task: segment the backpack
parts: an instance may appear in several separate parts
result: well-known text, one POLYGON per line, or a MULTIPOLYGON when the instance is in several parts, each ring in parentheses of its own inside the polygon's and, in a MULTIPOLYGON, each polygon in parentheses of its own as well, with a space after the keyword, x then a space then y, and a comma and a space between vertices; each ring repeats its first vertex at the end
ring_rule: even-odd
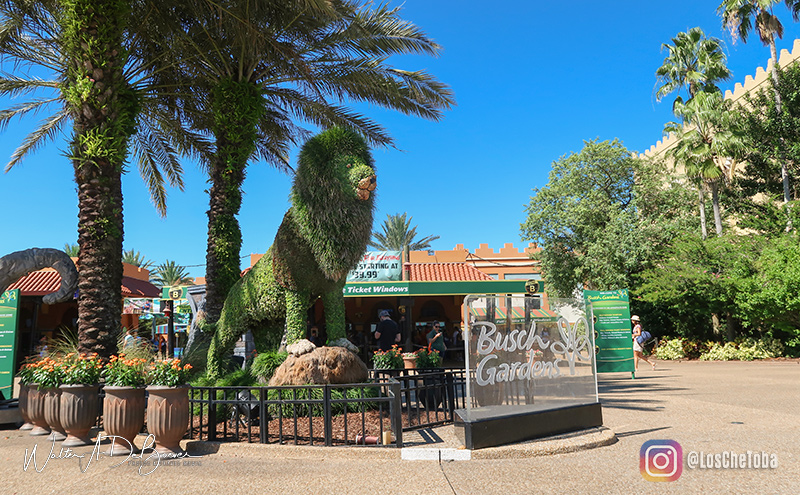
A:
POLYGON ((643 330, 642 330, 639 336, 636 337, 636 341, 641 345, 649 341, 653 338, 651 333, 649 331, 643 330))

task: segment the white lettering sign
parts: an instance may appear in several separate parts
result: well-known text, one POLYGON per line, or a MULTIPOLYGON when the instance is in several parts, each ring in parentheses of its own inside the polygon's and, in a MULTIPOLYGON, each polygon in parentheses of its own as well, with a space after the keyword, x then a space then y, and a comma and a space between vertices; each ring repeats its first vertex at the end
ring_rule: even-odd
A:
POLYGON ((589 338, 585 330, 580 336, 578 330, 581 325, 584 330, 589 328, 585 318, 580 318, 572 325, 562 316, 556 323, 559 335, 551 340, 544 340, 541 336, 536 334, 536 322, 532 321, 530 329, 526 330, 515 329, 506 334, 501 333, 493 323, 485 321, 475 322, 472 326, 472 331, 479 331, 477 342, 478 363, 476 369, 476 383, 481 386, 516 380, 528 380, 538 377, 554 378, 563 375, 559 364, 566 360, 570 375, 576 375, 575 362, 591 362, 589 338), (511 362, 498 362, 498 352, 520 352, 525 352, 528 360, 511 362), (550 361, 541 360, 548 349, 553 357, 550 361))

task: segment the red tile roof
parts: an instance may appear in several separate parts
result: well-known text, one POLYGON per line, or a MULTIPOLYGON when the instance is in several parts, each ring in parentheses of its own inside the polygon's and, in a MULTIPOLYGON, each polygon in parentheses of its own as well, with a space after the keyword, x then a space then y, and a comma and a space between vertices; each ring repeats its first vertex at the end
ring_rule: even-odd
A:
POLYGON ((473 266, 465 263, 410 263, 406 265, 410 268, 410 281, 462 281, 493 280, 493 278, 477 269, 473 266))
MULTIPOLYGON (((61 280, 59 273, 51 268, 35 271, 20 279, 6 290, 19 289, 22 296, 40 296, 54 292, 60 288, 61 280)), ((161 294, 161 290, 149 282, 128 277, 123 276, 121 290, 121 297, 137 297, 158 298, 161 294)))

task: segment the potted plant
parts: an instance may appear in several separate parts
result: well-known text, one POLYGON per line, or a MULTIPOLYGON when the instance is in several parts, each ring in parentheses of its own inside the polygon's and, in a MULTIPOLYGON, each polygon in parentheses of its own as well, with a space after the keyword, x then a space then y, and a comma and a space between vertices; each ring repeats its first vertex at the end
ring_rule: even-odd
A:
POLYGON ((375 351, 373 355, 373 365, 374 369, 401 369, 404 367, 404 363, 402 353, 397 345, 393 345, 390 350, 382 351, 375 351))
POLYGON ((91 444, 90 430, 96 424, 99 411, 99 381, 102 369, 102 364, 97 353, 87 354, 80 354, 73 352, 66 355, 60 364, 63 370, 63 378, 61 386, 60 415, 61 423, 68 436, 64 441, 63 446, 71 447, 91 444))
POLYGON ((146 401, 145 396, 145 369, 148 361, 143 358, 127 358, 123 353, 118 356, 112 356, 104 368, 102 374, 105 381, 104 389, 105 393, 103 412, 103 426, 107 435, 124 439, 124 442, 113 437, 109 452, 110 456, 119 455, 128 455, 135 449, 134 440, 137 434, 141 431, 144 421, 146 401))
POLYGON ((438 350, 430 350, 427 348, 423 348, 416 351, 416 362, 417 368, 424 369, 438 368, 441 367, 442 359, 438 350))
POLYGON ((34 428, 28 413, 28 392, 34 381, 33 378, 33 371, 36 364, 29 362, 22 364, 18 373, 20 388, 18 400, 20 413, 23 419, 23 424, 19 429, 24 431, 28 431, 34 428))
POLYGON ((43 435, 48 435, 52 432, 50 423, 59 423, 52 425, 62 432, 61 423, 55 416, 59 416, 60 401, 54 402, 53 389, 58 389, 63 377, 63 370, 60 366, 60 362, 50 357, 45 357, 32 364, 31 378, 32 383, 28 390, 28 413, 34 427, 29 434, 34 436, 43 435))
POLYGON ((405 369, 414 369, 417 367, 416 362, 417 355, 416 352, 406 352, 402 354, 405 369))
POLYGON ((183 452, 180 446, 180 442, 188 427, 189 418, 188 379, 191 368, 190 364, 181 365, 180 359, 175 359, 154 362, 147 370, 148 393, 147 406, 147 427, 149 432, 155 435, 156 451, 162 454, 178 454, 183 452))

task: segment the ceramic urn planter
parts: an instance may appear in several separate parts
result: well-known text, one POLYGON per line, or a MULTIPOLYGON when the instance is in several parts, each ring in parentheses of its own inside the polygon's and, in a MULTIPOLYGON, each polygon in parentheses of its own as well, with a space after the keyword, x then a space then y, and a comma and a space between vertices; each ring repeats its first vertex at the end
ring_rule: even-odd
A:
POLYGON ((152 386, 147 387, 148 396, 147 405, 147 426, 148 432, 154 434, 156 445, 155 450, 160 454, 179 454, 184 452, 180 446, 180 442, 188 428, 189 416, 189 410, 188 385, 178 387, 152 386))
POLYGON ((45 400, 46 394, 44 389, 40 390, 37 384, 30 384, 28 391, 28 397, 27 402, 29 419, 34 426, 30 433, 33 436, 49 435, 50 431, 49 426, 45 419, 45 400))
POLYGON ((93 443, 90 436, 91 428, 96 424, 99 411, 99 385, 61 385, 60 420, 68 436, 63 443, 63 447, 72 447, 86 445, 93 443))
POLYGON ((67 437, 60 420, 60 408, 61 390, 58 388, 48 388, 43 390, 45 393, 45 419, 51 429, 51 433, 48 437, 48 441, 64 441, 67 437))
POLYGON ((22 383, 20 385, 20 389, 18 401, 20 413, 23 419, 23 425, 18 429, 20 430, 27 431, 31 430, 35 427, 32 423, 28 414, 28 393, 30 385, 22 383))
POLYGON ((138 450, 134 443, 135 438, 141 430, 144 423, 146 401, 144 388, 117 386, 104 386, 105 395, 103 411, 103 423, 106 436, 117 437, 111 439, 111 447, 109 451, 109 455, 127 455, 138 450))

